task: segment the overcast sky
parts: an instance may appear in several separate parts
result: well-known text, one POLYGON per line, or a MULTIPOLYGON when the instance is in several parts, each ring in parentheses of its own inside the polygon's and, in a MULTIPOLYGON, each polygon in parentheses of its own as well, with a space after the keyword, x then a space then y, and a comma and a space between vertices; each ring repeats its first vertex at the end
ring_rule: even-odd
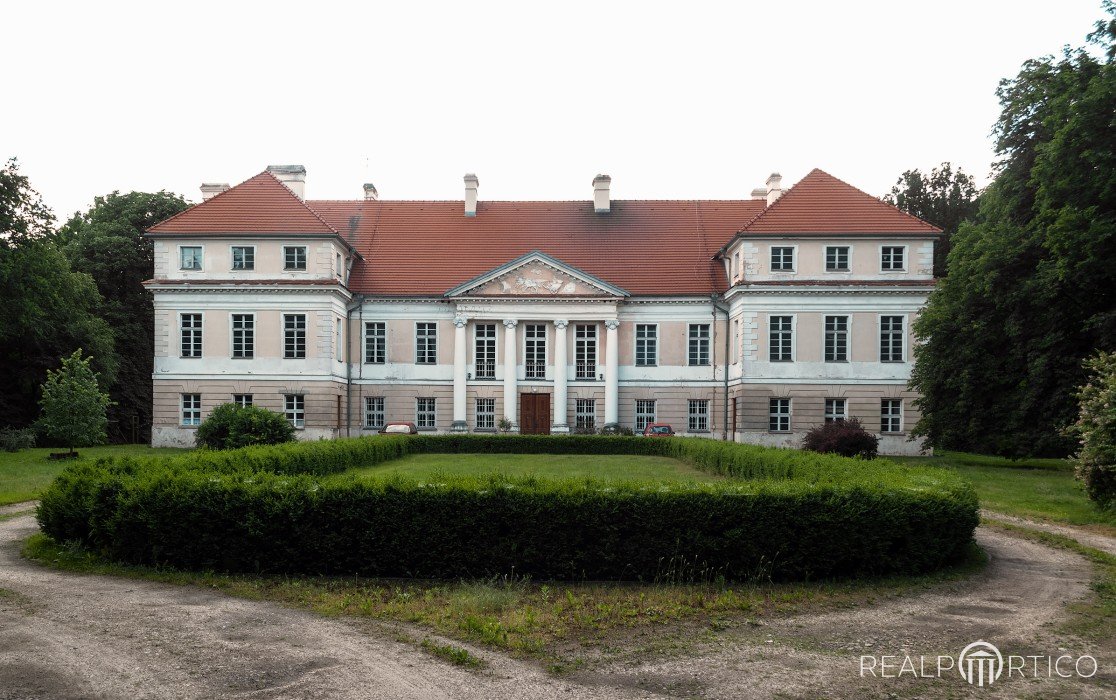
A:
POLYGON ((478 173, 481 199, 590 199, 593 175, 610 173, 614 198, 745 198, 776 169, 789 185, 817 166, 877 196, 885 193, 903 170, 951 161, 985 181, 994 156, 989 131, 1000 110, 994 92, 999 79, 1014 76, 1024 60, 1079 45, 1102 13, 1099 0, 940 0, 929 2, 609 2, 495 3, 471 0, 440 4, 413 2, 148 2, 6 3, 0 28, 0 58, 7 69, 0 112, 0 157, 18 156, 24 172, 61 219, 110 191, 170 189, 196 201, 201 181, 241 182, 273 163, 305 164, 309 198, 359 198, 363 181, 373 181, 384 199, 462 199, 462 174, 478 173))

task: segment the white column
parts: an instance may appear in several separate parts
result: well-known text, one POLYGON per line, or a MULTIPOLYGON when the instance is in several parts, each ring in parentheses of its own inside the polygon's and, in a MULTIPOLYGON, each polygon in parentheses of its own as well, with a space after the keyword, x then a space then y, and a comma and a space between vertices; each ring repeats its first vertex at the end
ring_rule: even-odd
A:
POLYGON ((608 320, 604 322, 606 327, 605 370, 605 427, 618 425, 618 328, 619 322, 615 320, 608 320))
POLYGON ((456 316, 453 320, 455 326, 454 345, 453 406, 453 421, 451 430, 455 432, 467 432, 467 419, 466 398, 467 388, 466 377, 467 333, 466 329, 467 319, 463 316, 456 316))
POLYGON ((518 425, 517 416, 518 410, 516 368, 516 328, 518 321, 514 319, 505 319, 503 323, 505 327, 504 358, 504 390, 503 394, 504 416, 512 423, 512 432, 518 432, 518 425))
POLYGON ((568 361, 567 356, 567 334, 568 320, 555 320, 554 363, 553 377, 554 381, 554 415, 551 429, 551 433, 569 433, 568 419, 567 376, 568 361))

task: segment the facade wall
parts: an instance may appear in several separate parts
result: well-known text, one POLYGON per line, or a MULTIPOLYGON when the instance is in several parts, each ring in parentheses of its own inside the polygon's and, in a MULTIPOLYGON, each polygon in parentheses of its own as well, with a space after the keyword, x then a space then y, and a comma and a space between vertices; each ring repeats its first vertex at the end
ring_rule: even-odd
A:
POLYGON ((154 275, 155 279, 188 280, 221 279, 232 280, 288 279, 294 282, 305 279, 344 278, 350 254, 346 248, 332 239, 299 237, 261 238, 222 236, 205 238, 157 238, 154 242, 154 275), (307 250, 306 271, 284 270, 283 246, 305 246, 307 250), (202 250, 202 270, 182 270, 180 264, 179 250, 180 246, 201 246, 202 250), (254 270, 233 270, 231 249, 235 246, 254 247, 254 270), (337 261, 337 255, 342 255, 340 270, 337 261))
POLYGON ((933 280, 933 240, 928 238, 844 237, 807 238, 788 236, 753 236, 736 242, 726 250, 726 271, 731 283, 743 282, 805 280, 839 281, 933 280), (830 246, 849 247, 849 272, 826 271, 825 264, 826 249, 830 246), (886 246, 905 246, 905 270, 889 271, 881 268, 881 247, 886 246), (794 247, 794 271, 772 271, 771 264, 771 247, 794 247), (740 264, 736 263, 738 253, 740 264))

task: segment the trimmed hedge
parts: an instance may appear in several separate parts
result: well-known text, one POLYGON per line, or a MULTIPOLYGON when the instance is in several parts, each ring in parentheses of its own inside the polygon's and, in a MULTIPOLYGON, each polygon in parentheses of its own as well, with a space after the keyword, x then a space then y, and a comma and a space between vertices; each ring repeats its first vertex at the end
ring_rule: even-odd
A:
POLYGON ((658 580, 828 577, 925 572, 949 563, 965 551, 977 522, 977 500, 971 485, 947 471, 697 439, 443 435, 364 438, 252 448, 220 453, 199 451, 168 459, 118 459, 68 467, 42 496, 38 517, 44 532, 60 541, 75 540, 122 562, 215 570, 440 578, 481 577, 512 573, 546 579, 625 579, 658 580), (531 478, 448 478, 433 484, 398 476, 361 481, 339 472, 421 452, 635 454, 672 456, 735 479, 712 483, 554 481, 531 478))

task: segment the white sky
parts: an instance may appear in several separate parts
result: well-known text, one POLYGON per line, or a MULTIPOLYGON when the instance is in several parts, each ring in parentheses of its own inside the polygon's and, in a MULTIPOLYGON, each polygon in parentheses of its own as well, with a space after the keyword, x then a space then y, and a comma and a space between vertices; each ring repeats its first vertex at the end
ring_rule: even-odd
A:
POLYGON ((0 158, 19 157, 23 170, 61 220, 111 190, 172 190, 197 201, 201 181, 241 182, 274 162, 306 165, 309 198, 360 198, 362 182, 373 181, 384 199, 462 199, 464 172, 478 173, 481 199, 590 199, 593 174, 610 173, 614 198, 745 198, 776 169, 789 185, 817 166, 877 196, 885 193, 903 170, 951 161, 985 181, 993 156, 989 130, 1000 112, 994 93, 999 78, 1015 76, 1022 61, 1082 44, 1101 13, 1100 0, 940 0, 930 2, 640 2, 414 2, 223 2, 61 3, 25 0, 0 9, 0 63, 8 68, 0 105, 0 158))

